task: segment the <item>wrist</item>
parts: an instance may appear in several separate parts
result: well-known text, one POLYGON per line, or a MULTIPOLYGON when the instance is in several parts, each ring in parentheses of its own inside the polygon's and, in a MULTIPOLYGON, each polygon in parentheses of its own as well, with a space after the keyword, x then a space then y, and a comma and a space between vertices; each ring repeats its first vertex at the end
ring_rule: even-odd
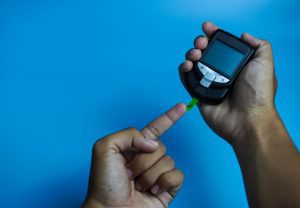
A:
POLYGON ((261 109, 250 112, 244 124, 234 135, 234 136, 231 141, 232 141, 231 144, 235 150, 242 148, 243 149, 247 149, 256 148, 268 139, 265 135, 272 131, 276 126, 280 125, 281 121, 275 107, 271 107, 267 109, 261 109))
POLYGON ((87 197, 85 201, 81 207, 84 208, 105 208, 105 206, 104 206, 98 201, 91 197, 87 197))

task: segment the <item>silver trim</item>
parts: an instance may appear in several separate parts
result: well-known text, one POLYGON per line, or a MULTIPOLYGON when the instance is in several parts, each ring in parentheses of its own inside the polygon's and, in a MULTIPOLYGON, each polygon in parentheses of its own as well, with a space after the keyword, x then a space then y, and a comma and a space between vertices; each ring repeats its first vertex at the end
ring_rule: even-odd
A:
POLYGON ((199 61, 198 63, 198 67, 202 74, 204 75, 208 72, 207 68, 209 67, 207 67, 201 63, 199 61))
POLYGON ((207 80, 204 76, 200 81, 200 84, 205 87, 207 88, 211 85, 211 81, 207 80))
POLYGON ((207 78, 205 80, 209 82, 211 83, 209 84, 208 86, 211 84, 212 81, 219 83, 226 83, 230 81, 229 79, 225 77, 214 71, 210 68, 200 62, 198 62, 198 67, 201 72, 202 73, 204 77, 201 79, 200 84, 204 86, 208 85, 207 84, 201 84, 201 82, 204 82, 203 78, 207 78))
POLYGON ((215 82, 222 83, 226 83, 230 81, 230 80, 223 76, 217 76, 214 80, 215 82))
POLYGON ((215 77, 216 79, 216 74, 214 74, 209 72, 205 74, 205 78, 210 81, 214 81, 215 77))

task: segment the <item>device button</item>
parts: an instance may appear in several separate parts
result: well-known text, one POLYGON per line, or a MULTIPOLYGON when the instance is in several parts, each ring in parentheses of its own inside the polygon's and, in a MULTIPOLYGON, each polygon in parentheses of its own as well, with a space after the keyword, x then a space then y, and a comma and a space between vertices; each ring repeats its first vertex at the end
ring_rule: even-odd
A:
POLYGON ((205 75, 208 71, 206 66, 199 62, 198 63, 198 67, 202 74, 205 75))
POLYGON ((215 79, 216 75, 213 73, 209 73, 209 72, 205 74, 205 79, 211 82, 212 81, 215 79))
POLYGON ((200 82, 201 85, 207 88, 211 85, 211 81, 206 79, 207 78, 203 77, 200 82))
POLYGON ((219 75, 220 76, 216 76, 214 80, 215 82, 222 83, 226 83, 230 81, 230 80, 223 76, 219 75))
POLYGON ((207 67, 206 69, 209 73, 217 75, 220 75, 218 73, 211 69, 212 68, 207 67))

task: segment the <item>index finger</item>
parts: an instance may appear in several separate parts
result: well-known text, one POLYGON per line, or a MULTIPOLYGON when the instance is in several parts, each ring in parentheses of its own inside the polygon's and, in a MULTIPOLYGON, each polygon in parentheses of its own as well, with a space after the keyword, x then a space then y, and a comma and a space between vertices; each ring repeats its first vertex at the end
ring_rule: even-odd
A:
POLYGON ((141 131, 145 138, 152 139, 157 139, 167 130, 174 124, 183 116, 186 111, 186 107, 184 103, 179 103, 172 107, 172 108, 144 127, 145 128, 141 131))

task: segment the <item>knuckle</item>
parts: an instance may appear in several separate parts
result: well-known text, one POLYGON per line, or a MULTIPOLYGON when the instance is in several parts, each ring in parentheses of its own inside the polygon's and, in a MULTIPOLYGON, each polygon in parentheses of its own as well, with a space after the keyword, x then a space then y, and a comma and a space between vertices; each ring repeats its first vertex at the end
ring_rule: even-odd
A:
POLYGON ((160 179, 161 183, 165 186, 174 184, 173 183, 173 181, 172 177, 168 177, 168 175, 164 174, 166 175, 162 175, 161 177, 161 181, 160 179))
POLYGON ((175 166, 175 162, 172 157, 168 156, 165 156, 164 159, 167 164, 170 168, 174 168, 175 166))
POLYGON ((161 153, 161 154, 165 154, 166 152, 166 146, 161 142, 159 142, 159 148, 158 148, 161 153))
POLYGON ((131 133, 133 134, 139 131, 134 127, 129 127, 125 130, 127 130, 131 133))
POLYGON ((182 183, 184 179, 184 173, 180 170, 178 168, 178 176, 181 182, 182 183))
POLYGON ((153 125, 149 125, 146 127, 155 138, 158 138, 161 134, 161 133, 158 128, 157 128, 153 125))
POLYGON ((267 40, 263 40, 263 44, 267 47, 272 48, 272 44, 267 40))
POLYGON ((102 138, 104 139, 100 139, 93 144, 93 154, 97 155, 101 153, 105 148, 108 144, 107 145, 108 141, 107 143, 107 138, 102 138))

